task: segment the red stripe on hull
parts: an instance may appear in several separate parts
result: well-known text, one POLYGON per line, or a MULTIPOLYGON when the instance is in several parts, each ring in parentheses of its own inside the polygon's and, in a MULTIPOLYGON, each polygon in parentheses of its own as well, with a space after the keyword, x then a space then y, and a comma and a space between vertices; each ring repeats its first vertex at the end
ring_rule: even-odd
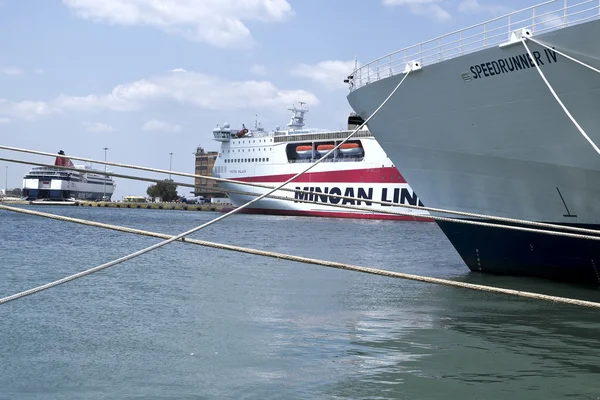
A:
MULTIPOLYGON (((314 183, 332 182, 339 183, 407 183, 396 167, 382 167, 380 168, 372 168, 348 170, 341 170, 314 172, 308 172, 296 178, 293 182, 314 183)), ((281 174, 279 175, 273 175, 246 177, 237 178, 232 176, 230 179, 246 182, 258 182, 262 183, 279 182, 284 182, 296 174, 281 174)))
MULTIPOLYGON (((383 220, 408 221, 421 222, 434 222, 431 218, 411 216, 384 214, 361 214, 345 212, 314 211, 294 210, 261 209, 252 208, 245 208, 239 213, 252 214, 274 215, 293 216, 321 217, 334 218, 362 219, 383 220)), ((234 209, 232 208, 224 208, 221 212, 228 212, 234 209)))

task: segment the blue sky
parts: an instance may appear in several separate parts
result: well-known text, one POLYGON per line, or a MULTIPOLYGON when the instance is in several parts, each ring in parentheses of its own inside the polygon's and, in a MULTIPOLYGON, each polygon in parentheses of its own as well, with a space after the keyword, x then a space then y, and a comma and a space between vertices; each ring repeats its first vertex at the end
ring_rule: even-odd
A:
MULTIPOLYGON (((209 150, 218 150, 218 143, 212 140, 212 127, 227 121, 234 126, 252 125, 255 114, 266 129, 288 123, 289 113, 286 108, 298 101, 306 101, 310 109, 306 123, 312 127, 337 129, 344 126, 350 109, 346 100, 347 89, 341 81, 352 69, 354 55, 364 63, 397 49, 483 21, 508 11, 534 5, 538 1, 435 0, 61 0, 0 0, 0 144, 52 152, 62 149, 68 154, 98 159, 104 158, 103 147, 109 147, 108 160, 168 169, 169 153, 173 152, 173 170, 193 172, 195 148, 200 145, 209 150)), ((144 194, 148 183, 118 179, 115 197, 144 194)), ((8 187, 20 187, 28 166, 9 164, 8 187)), ((0 150, 0 154, 16 158, 54 162, 50 158, 30 156, 0 150)), ((0 163, 0 181, 3 188, 5 164, 0 163)))

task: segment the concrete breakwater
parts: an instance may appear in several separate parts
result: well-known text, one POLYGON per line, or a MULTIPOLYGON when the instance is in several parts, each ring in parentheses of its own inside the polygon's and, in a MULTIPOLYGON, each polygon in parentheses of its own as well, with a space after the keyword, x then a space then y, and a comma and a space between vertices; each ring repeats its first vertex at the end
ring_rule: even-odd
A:
POLYGON ((35 201, 35 202, 24 200, 9 200, 0 202, 0 204, 13 205, 53 205, 72 206, 95 207, 123 208, 138 209, 151 209, 174 210, 199 211, 223 211, 223 209, 230 209, 232 204, 197 204, 175 203, 145 203, 123 202, 104 202, 82 201, 35 201))
POLYGON ((192 211, 221 211, 225 207, 231 207, 231 204, 197 204, 175 203, 145 203, 123 202, 94 202, 80 201, 75 205, 87 207, 101 207, 122 208, 145 209, 183 210, 192 211))

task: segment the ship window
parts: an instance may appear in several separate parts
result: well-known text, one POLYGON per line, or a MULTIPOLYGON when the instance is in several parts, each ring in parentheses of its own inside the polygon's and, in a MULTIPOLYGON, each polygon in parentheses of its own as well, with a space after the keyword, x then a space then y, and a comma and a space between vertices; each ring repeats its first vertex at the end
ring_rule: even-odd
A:
POLYGON ((316 157, 313 147, 312 143, 308 142, 302 143, 291 143, 287 145, 285 150, 288 161, 292 163, 299 162, 305 162, 309 161, 314 157, 316 157))
POLYGON ((268 163, 269 159, 269 158, 267 158, 266 160, 268 163))

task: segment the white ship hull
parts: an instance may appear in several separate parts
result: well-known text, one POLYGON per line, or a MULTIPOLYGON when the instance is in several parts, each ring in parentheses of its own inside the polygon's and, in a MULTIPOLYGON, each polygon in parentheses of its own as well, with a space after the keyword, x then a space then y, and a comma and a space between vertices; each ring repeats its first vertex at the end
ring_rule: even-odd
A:
MULTIPOLYGON (((423 67, 420 71, 411 72, 396 94, 369 123, 369 128, 427 206, 489 215, 600 229, 600 156, 574 126, 544 83, 522 44, 518 43, 508 47, 495 46, 423 67), (524 60, 520 66, 514 60, 524 60)), ((441 222, 442 228, 470 269, 477 271, 535 276, 595 284, 600 284, 600 244, 595 241, 441 222)), ((528 45, 557 94, 595 143, 600 143, 600 112, 600 75, 528 40, 528 45)), ((600 68, 600 21, 595 20, 539 35, 535 38, 596 68, 600 68)), ((372 114, 403 76, 396 75, 366 84, 351 92, 347 98, 354 110, 364 118, 372 114)))
MULTIPOLYGON (((296 200, 290 201, 267 198, 260 201, 249 210, 267 214, 332 217, 363 219, 379 219, 423 221, 428 214, 420 210, 402 207, 395 207, 373 204, 372 200, 378 201, 401 202, 418 205, 417 197, 408 184, 402 183, 395 184, 327 182, 302 182, 288 184, 283 188, 309 191, 311 194, 296 193, 279 190, 272 194, 296 200), (371 212, 338 207, 332 205, 350 205, 371 208, 371 212), (362 201, 355 201, 342 199, 334 196, 361 197, 362 201), (407 215, 397 215, 381 212, 381 210, 400 212, 407 215), (312 202, 308 203, 301 202, 302 200, 312 202)), ((230 192, 229 197, 233 205, 238 207, 252 200, 258 195, 266 193, 269 189, 253 188, 241 184, 223 183, 219 186, 229 191, 252 192, 256 195, 239 194, 230 192)), ((256 183, 273 186, 277 182, 268 182, 252 181, 256 183)))
POLYGON ((105 195, 109 200, 114 192, 114 187, 111 183, 106 185, 106 190, 104 193, 104 185, 95 183, 93 184, 81 182, 75 182, 54 178, 49 180, 29 178, 23 180, 23 189, 25 189, 27 194, 26 197, 32 199, 44 198, 59 199, 94 200, 101 200, 105 195))

